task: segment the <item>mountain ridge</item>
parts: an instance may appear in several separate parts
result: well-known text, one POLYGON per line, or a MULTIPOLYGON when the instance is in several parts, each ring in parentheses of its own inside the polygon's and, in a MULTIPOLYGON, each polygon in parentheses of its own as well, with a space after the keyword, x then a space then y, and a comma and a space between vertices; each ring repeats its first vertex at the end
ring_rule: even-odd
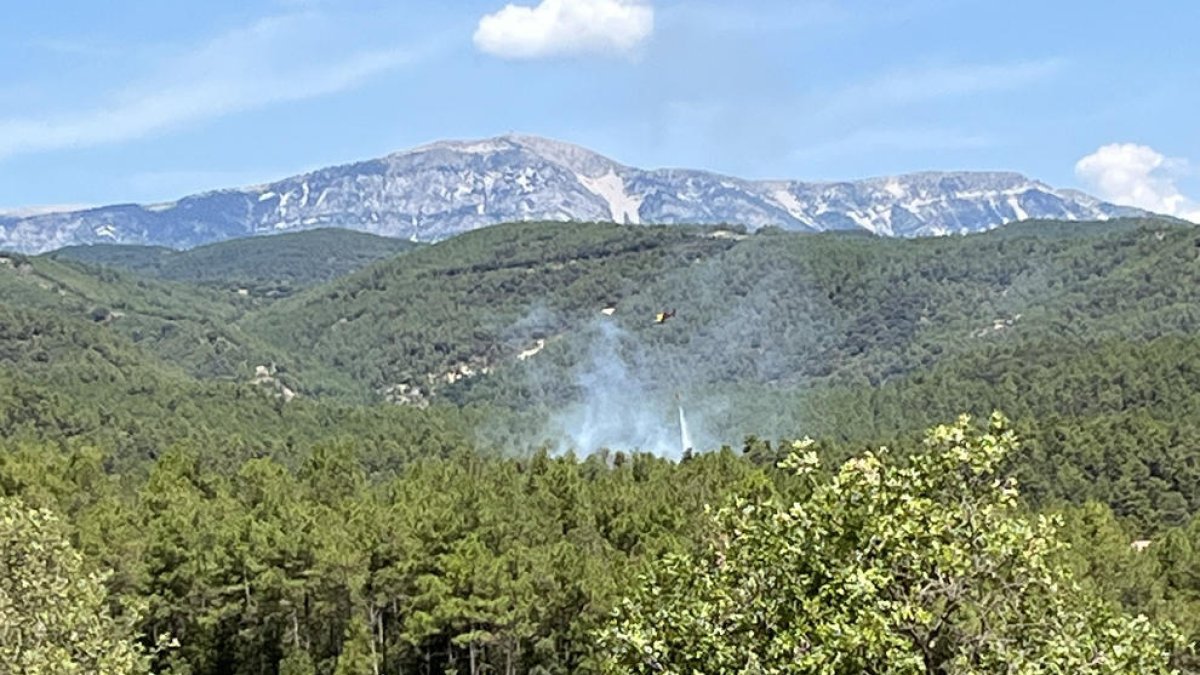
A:
POLYGON ((270 183, 196 193, 175 201, 144 205, 121 204, 22 217, 0 216, 0 248, 34 254, 70 245, 103 242, 188 248, 233 238, 328 227, 337 227, 415 241, 437 241, 455 234, 506 221, 609 221, 627 224, 739 224, 755 230, 770 225, 798 231, 865 230, 879 235, 908 237, 977 232, 1026 219, 1103 220, 1115 217, 1145 215, 1144 211, 1110 204, 1076 190, 1060 189, 1011 171, 927 171, 849 181, 809 182, 784 179, 752 180, 686 168, 643 169, 626 165, 580 146, 535 136, 512 134, 485 139, 436 141, 380 157, 318 169, 270 183))

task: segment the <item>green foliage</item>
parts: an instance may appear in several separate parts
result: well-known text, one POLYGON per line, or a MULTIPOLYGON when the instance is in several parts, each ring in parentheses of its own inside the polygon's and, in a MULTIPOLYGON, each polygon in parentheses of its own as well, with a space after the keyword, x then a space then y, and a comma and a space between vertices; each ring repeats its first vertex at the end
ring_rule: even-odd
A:
POLYGON ((34 673, 52 675, 129 675, 148 672, 148 660, 136 637, 137 611, 127 606, 123 615, 115 616, 110 612, 103 576, 87 569, 80 555, 70 545, 64 528, 50 512, 27 508, 18 498, 0 498, 0 671, 8 673, 34 673))
POLYGON ((646 455, 553 458, 543 453, 522 460, 481 457, 465 443, 452 457, 417 460, 398 473, 371 473, 353 445, 318 448, 293 471, 273 459, 252 459, 221 471, 207 470, 203 447, 184 444, 159 458, 147 475, 106 476, 101 457, 27 444, 0 462, 0 490, 67 514, 82 551, 118 571, 107 581, 114 597, 146 606, 140 628, 147 636, 168 630, 181 644, 156 664, 161 673, 273 673, 284 665, 298 672, 402 672, 466 672, 473 657, 478 668, 513 668, 515 672, 586 672, 590 667, 590 633, 601 624, 627 580, 645 561, 691 546, 706 525, 702 507, 728 493, 771 490, 765 474, 729 452, 702 456, 680 465, 646 455))
POLYGON ((72 261, 86 264, 90 266, 111 268, 133 272, 141 276, 156 277, 160 275, 163 267, 170 264, 181 253, 174 249, 162 246, 151 246, 120 244, 106 244, 100 243, 68 246, 46 253, 43 257, 55 260, 72 261))
POLYGON ((279 666, 279 675, 315 675, 316 671, 311 659, 306 652, 296 650, 289 652, 279 666))
POLYGON ((241 289, 256 297, 285 297, 303 288, 332 280, 416 247, 412 242, 343 229, 317 229, 305 231, 232 240, 180 251, 160 247, 99 244, 62 248, 46 256, 56 260, 69 260, 130 271, 142 276, 174 281, 191 282, 229 291, 241 289))
POLYGON ((370 675, 378 670, 377 657, 373 654, 374 644, 366 626, 361 617, 354 617, 349 623, 342 644, 341 651, 337 658, 334 675, 370 675))
MULTIPOLYGON (((967 419, 931 431, 927 451, 897 463, 885 449, 850 460, 827 482, 815 482, 808 497, 790 506, 740 501, 718 512, 718 533, 701 554, 667 556, 621 606, 601 638, 608 672, 879 673, 1087 672, 1091 673, 1170 672, 1169 659, 1181 642, 1170 626, 1155 626, 1144 617, 1130 618, 1084 591, 1061 562, 1063 548, 1051 519, 1022 514, 1013 482, 998 477, 999 465, 1016 444, 1003 419, 995 416, 987 433, 975 434, 967 419)), ((805 476, 820 461, 807 444, 799 443, 783 465, 805 476)))

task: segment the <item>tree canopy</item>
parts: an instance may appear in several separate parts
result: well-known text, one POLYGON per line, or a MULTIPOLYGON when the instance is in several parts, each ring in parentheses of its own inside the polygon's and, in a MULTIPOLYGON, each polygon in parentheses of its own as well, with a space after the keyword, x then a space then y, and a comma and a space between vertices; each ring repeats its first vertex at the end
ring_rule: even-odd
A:
MULTIPOLYGON (((847 461, 829 480, 813 481, 808 496, 790 505, 739 500, 717 512, 717 531, 700 554, 673 554, 652 567, 632 596, 623 601, 601 638, 608 651, 604 663, 608 672, 843 673, 1166 673, 1181 640, 1173 627, 1130 616, 1079 586, 1065 562, 1054 518, 1025 514, 1014 483, 998 470, 1017 442, 1001 416, 994 416, 986 432, 975 432, 968 418, 930 431, 926 450, 901 463, 884 448, 847 461)), ((808 443, 798 442, 782 465, 810 477, 820 461, 808 443)))
POLYGON ((0 672, 54 675, 134 675, 148 672, 149 659, 137 638, 138 612, 127 606, 121 616, 111 614, 104 575, 89 571, 80 554, 69 543, 65 529, 50 511, 29 508, 16 498, 0 497, 0 672))

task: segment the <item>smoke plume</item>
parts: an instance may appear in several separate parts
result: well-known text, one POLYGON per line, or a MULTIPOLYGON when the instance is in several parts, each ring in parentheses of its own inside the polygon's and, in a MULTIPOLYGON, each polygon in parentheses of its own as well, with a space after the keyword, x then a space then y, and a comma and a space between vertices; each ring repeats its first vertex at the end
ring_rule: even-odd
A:
MULTIPOLYGON (((645 361, 636 341, 609 319, 598 323, 588 356, 574 375, 581 399, 551 419, 549 433, 558 443, 558 450, 588 453, 603 449, 614 451, 644 451, 671 458, 679 458, 684 449, 680 441, 689 443, 700 428, 694 421, 692 430, 685 427, 684 413, 685 401, 677 405, 674 395, 657 387, 655 371, 641 366, 645 361)), ((689 446, 698 451, 703 447, 689 446)))

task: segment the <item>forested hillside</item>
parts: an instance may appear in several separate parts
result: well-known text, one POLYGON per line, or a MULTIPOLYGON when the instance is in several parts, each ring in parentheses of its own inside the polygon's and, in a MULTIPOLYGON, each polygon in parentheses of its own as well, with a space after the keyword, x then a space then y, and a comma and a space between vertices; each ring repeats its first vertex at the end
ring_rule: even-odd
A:
POLYGON ((178 251, 164 247, 108 244, 65 247, 46 255, 57 260, 70 260, 131 271, 140 275, 175 281, 193 282, 225 290, 232 290, 258 297, 285 297, 303 288, 332 280, 417 246, 411 242, 343 229, 318 229, 301 232, 239 239, 178 251))
MULTIPOLYGON (((518 362, 517 354, 536 345, 538 340, 554 342, 592 324, 604 308, 621 304, 621 316, 638 311, 631 301, 657 280, 730 249, 736 241, 712 236, 712 231, 703 228, 633 227, 608 224, 575 225, 523 223, 483 229, 366 269, 333 284, 319 287, 250 316, 242 324, 247 331, 266 336, 297 354, 315 355, 326 366, 352 377, 364 395, 378 397, 407 386, 421 397, 445 384, 518 362)), ((654 316, 652 310, 641 309, 642 319, 654 316)))
MULTIPOLYGON (((1035 221, 981 235, 902 241, 860 235, 761 233, 749 236, 732 229, 523 223, 489 228, 380 262, 338 280, 273 303, 231 292, 50 259, 10 257, 0 273, 7 311, 27 310, 6 322, 11 333, 32 332, 38 340, 10 341, 7 357, 23 376, 39 382, 38 357, 54 366, 46 372, 78 371, 72 345, 48 351, 37 322, 82 321, 87 334, 108 353, 137 353, 119 372, 146 374, 142 361, 207 382, 215 378, 281 397, 277 405, 289 410, 317 400, 489 410, 491 422, 475 432, 484 443, 503 449, 637 447, 678 454, 676 404, 682 404, 702 449, 809 433, 842 457, 867 443, 908 443, 927 427, 962 412, 1006 411, 1029 442, 1021 472, 1036 500, 1099 498, 1147 529, 1185 519, 1200 508, 1189 462, 1199 398, 1200 250, 1193 230, 1174 221, 1130 220, 1084 225, 1035 221), (1134 452, 1144 439, 1170 428, 1173 441, 1134 452), (679 312, 661 326, 652 317, 666 307, 679 312)), ((275 238, 231 251, 227 270, 251 270, 265 243, 275 238)), ((326 255, 320 246, 302 246, 311 258, 326 255)))
POLYGON ((0 258, 0 294, 7 309, 28 309, 59 317, 84 320, 103 327, 107 332, 121 335, 199 377, 234 377, 252 367, 254 362, 270 362, 272 350, 266 343, 237 329, 235 322, 254 305, 250 299, 199 287, 148 279, 113 269, 90 267, 73 262, 9 256, 0 258))
MULTIPOLYGON (((144 647, 156 673, 628 672, 655 668, 647 659, 626 660, 638 640, 685 641, 671 626, 741 625, 737 616, 704 615, 777 566, 805 580, 860 560, 863 576, 836 577, 849 590, 908 559, 917 570, 964 534, 1029 557, 990 559, 1023 583, 1035 572, 1075 589, 1072 601, 1013 610, 1003 625, 1072 626, 1052 648, 1085 660, 1122 654, 1140 672, 1156 672, 1160 647, 1180 669, 1195 667, 1167 620, 1189 640, 1200 634, 1200 337, 1200 233, 1175 221, 1119 221, 1093 225, 1032 222, 979 235, 908 241, 857 235, 547 223, 507 224, 373 261, 363 247, 331 252, 309 242, 281 255, 339 278, 288 276, 288 297, 266 298, 277 279, 249 276, 274 254, 258 245, 227 249, 200 273, 164 272, 187 253, 89 248, 90 264, 62 254, 0 257, 0 491, 12 550, 74 550, 82 557, 29 584, 109 569, 113 576, 78 590, 80 606, 94 607, 102 591, 115 614, 78 639, 144 647), (756 515, 796 512, 825 525, 803 558, 780 544, 785 521, 756 515), (1019 486, 958 501, 967 467, 1019 486), (984 420, 995 409, 1006 413, 1016 437, 970 423, 925 433, 967 411, 984 420), (850 512, 885 542, 869 562, 851 555, 866 539, 843 527, 850 512), (677 405, 685 410, 696 450, 680 456, 677 405), (901 504, 908 500, 927 509, 855 512, 863 503, 901 504), (693 606, 688 584, 703 577, 709 605, 693 606), (1048 513, 1062 520, 1056 531, 1030 537, 1048 513), (977 528, 960 509, 989 514, 989 528, 977 528), (1154 624, 1126 623, 1123 612, 1145 612, 1154 624), (898 483, 865 483, 873 468, 898 483)), ((874 626, 844 624, 849 606, 828 598, 827 626, 863 632, 862 659, 962 659, 967 639, 923 656, 890 601, 868 593, 874 626)), ((986 595, 993 578, 955 568, 956 579, 986 595)), ((905 596, 916 614, 938 611, 940 600, 905 596)), ((975 604, 945 620, 966 636, 975 604)), ((1011 658, 1038 658, 1046 644, 1022 644, 1011 658)), ((741 655, 737 640, 704 646, 741 655)))

